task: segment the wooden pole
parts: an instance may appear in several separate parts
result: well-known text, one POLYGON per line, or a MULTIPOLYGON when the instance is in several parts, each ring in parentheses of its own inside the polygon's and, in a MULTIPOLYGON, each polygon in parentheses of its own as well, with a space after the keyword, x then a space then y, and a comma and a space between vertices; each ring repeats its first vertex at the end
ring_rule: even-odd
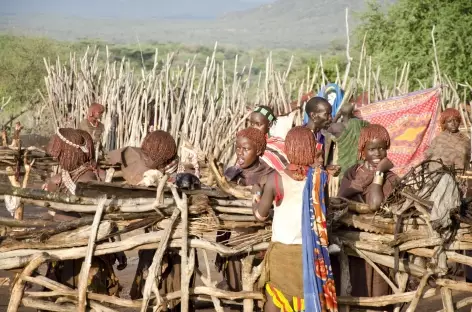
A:
MULTIPOLYGON (((158 285, 158 280, 155 279, 157 274, 160 278, 162 267, 162 259, 164 254, 175 223, 181 213, 180 209, 175 209, 170 219, 170 221, 165 231, 157 249, 157 251, 154 255, 151 266, 150 266, 145 284, 143 291, 143 300, 141 308, 141 312, 146 312, 147 308, 149 302, 151 291, 153 287, 158 285)), ((159 299, 157 304, 160 304, 159 299)))
POLYGON ((41 253, 34 257, 30 262, 23 270, 20 274, 18 279, 16 281, 11 292, 10 301, 8 307, 7 312, 17 312, 20 305, 24 290, 25 286, 25 282, 22 277, 30 276, 40 265, 46 261, 50 257, 45 253, 41 253))
POLYGON ((174 186, 171 186, 171 190, 178 209, 180 210, 182 223, 183 229, 182 227, 183 235, 181 245, 181 264, 182 268, 181 277, 181 289, 182 293, 181 304, 181 312, 188 312, 189 306, 189 287, 191 275, 190 277, 189 272, 188 268, 190 267, 188 260, 188 244, 189 246, 188 237, 188 212, 187 197, 185 193, 182 194, 182 198, 178 195, 177 190, 174 186))
POLYGON ((86 299, 86 295, 88 284, 88 277, 95 245, 95 242, 102 215, 105 207, 106 198, 104 195, 100 200, 97 206, 97 210, 92 224, 92 230, 90 235, 85 257, 84 261, 83 261, 79 277, 78 288, 79 293, 78 300, 78 312, 85 312, 86 306, 87 304, 86 299))

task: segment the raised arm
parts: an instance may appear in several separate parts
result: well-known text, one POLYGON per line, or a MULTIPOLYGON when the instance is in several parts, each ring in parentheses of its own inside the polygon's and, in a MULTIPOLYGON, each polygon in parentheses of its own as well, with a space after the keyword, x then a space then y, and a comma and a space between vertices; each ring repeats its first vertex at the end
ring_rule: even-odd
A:
POLYGON ((273 172, 268 178, 267 183, 262 187, 258 184, 254 185, 252 191, 254 196, 253 205, 253 213, 257 220, 262 222, 266 221, 269 216, 271 207, 273 203, 277 197, 277 192, 283 192, 282 187, 283 189, 281 178, 277 172, 273 172), (279 190, 277 190, 275 181, 277 178, 279 182, 278 184, 279 190))
POLYGON ((384 191, 384 183, 390 183, 386 181, 386 174, 389 170, 393 168, 393 164, 388 158, 384 158, 378 165, 372 183, 369 187, 369 190, 366 195, 366 201, 372 211, 377 211, 380 207, 383 201, 385 196, 384 191))

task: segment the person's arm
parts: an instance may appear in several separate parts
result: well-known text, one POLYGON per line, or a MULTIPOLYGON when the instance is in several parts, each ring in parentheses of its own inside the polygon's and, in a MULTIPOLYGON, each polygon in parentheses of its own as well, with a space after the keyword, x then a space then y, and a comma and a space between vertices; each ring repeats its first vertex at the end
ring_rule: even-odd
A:
MULTIPOLYGON (((337 139, 340 137, 345 128, 344 124, 340 122, 335 123, 334 121, 327 130, 327 132, 331 134, 337 139)), ((335 139, 334 141, 336 141, 335 139)))
POLYGON ((281 176, 275 172, 269 176, 267 183, 262 187, 259 185, 254 185, 252 191, 255 196, 255 200, 253 202, 253 213, 257 220, 263 222, 269 217, 270 211, 272 204, 276 198, 277 192, 275 185, 275 178, 279 179, 279 187, 282 187, 281 182, 281 176))
POLYGON ((384 158, 379 164, 373 180, 371 185, 369 187, 369 191, 366 196, 366 201, 372 211, 376 211, 380 208, 383 201, 385 195, 383 191, 383 187, 386 179, 386 174, 389 170, 393 168, 393 164, 388 158, 384 158))
POLYGON ((383 188, 383 175, 381 179, 379 174, 378 176, 376 171, 376 175, 372 184, 369 188, 369 192, 366 195, 366 201, 372 211, 377 211, 380 207, 384 199, 383 188))

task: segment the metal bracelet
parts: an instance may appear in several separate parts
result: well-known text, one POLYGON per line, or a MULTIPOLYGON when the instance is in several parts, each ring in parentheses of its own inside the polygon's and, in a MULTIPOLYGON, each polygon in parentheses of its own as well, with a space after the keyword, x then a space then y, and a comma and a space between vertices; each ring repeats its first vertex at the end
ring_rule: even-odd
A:
POLYGON ((257 219, 261 221, 264 221, 270 216, 268 215, 264 217, 261 216, 257 208, 254 213, 257 219))
POLYGON ((384 181, 384 177, 382 176, 380 176, 376 175, 375 177, 374 175, 373 183, 379 185, 383 185, 384 181))

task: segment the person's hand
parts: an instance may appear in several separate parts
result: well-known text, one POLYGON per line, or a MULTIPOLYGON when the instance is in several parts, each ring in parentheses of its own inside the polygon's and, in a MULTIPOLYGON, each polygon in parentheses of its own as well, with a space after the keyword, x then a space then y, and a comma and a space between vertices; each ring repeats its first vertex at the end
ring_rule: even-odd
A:
POLYGON ((342 133, 345 129, 345 127, 343 123, 339 122, 333 122, 327 130, 327 132, 332 134, 335 138, 339 138, 342 133))
POLYGON ((336 177, 340 174, 341 168, 339 165, 329 165, 326 168, 326 172, 327 170, 328 174, 334 177, 336 177))
POLYGON ((386 157, 387 158, 382 159, 379 163, 376 168, 376 172, 377 171, 385 173, 390 170, 394 167, 394 164, 386 157))
POLYGON ((347 207, 348 207, 348 205, 347 201, 341 198, 337 197, 330 197, 329 200, 329 207, 333 210, 341 210, 347 207))
POLYGON ((124 270, 127 266, 127 258, 124 252, 119 252, 115 254, 118 262, 117 268, 119 271, 124 270))
POLYGON ((256 184, 252 186, 252 191, 251 191, 253 195, 253 202, 258 203, 260 201, 262 194, 262 189, 261 185, 257 184, 256 184))

